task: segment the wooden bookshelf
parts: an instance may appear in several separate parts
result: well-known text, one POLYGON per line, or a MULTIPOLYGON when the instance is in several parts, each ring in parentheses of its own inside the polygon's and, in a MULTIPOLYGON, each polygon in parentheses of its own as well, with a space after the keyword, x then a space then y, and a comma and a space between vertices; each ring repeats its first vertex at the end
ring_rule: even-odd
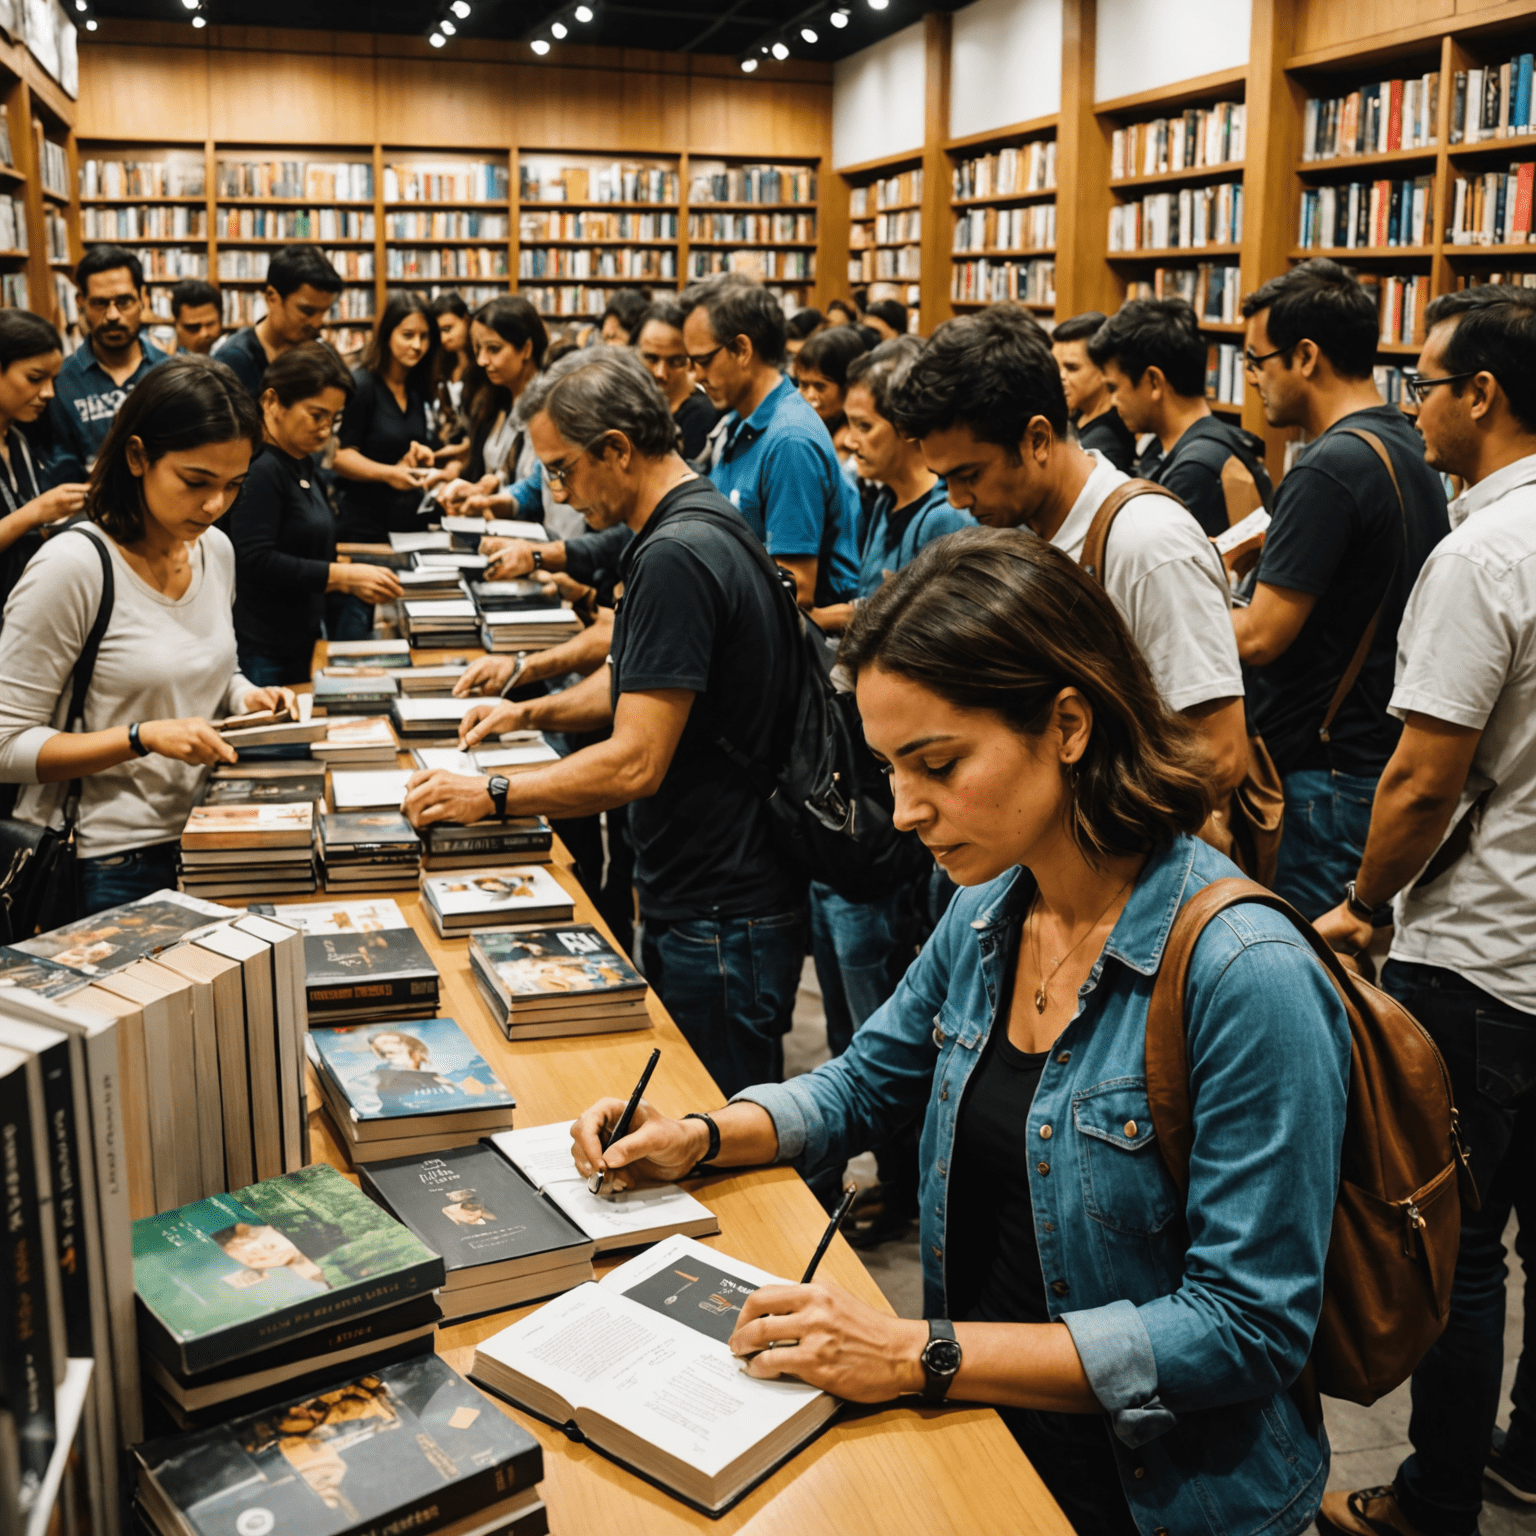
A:
POLYGON ((1021 302, 1043 317, 1054 315, 1056 298, 1056 191, 1058 184, 1057 118, 1054 114, 989 133, 952 140, 945 147, 950 179, 950 275, 948 298, 951 309, 972 309, 1003 299, 1021 302))
POLYGON ((920 305, 924 250, 924 158, 921 150, 855 166, 842 172, 849 210, 847 272, 849 289, 887 283, 911 309, 920 305))
POLYGON ((819 163, 809 160, 766 160, 759 158, 694 154, 686 157, 680 269, 688 281, 730 270, 754 273, 779 293, 787 308, 799 308, 809 302, 820 272, 820 250, 824 236, 819 199, 819 163))

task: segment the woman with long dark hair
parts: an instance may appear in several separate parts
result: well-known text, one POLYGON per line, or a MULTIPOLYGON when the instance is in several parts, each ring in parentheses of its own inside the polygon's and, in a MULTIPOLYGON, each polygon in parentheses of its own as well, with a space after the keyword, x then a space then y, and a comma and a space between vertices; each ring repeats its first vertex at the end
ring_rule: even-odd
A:
POLYGON ((39 422, 54 395, 53 382, 63 363, 62 343, 56 329, 45 320, 23 309, 0 308, 0 505, 0 606, 4 603, 29 560, 42 545, 48 525, 82 511, 87 485, 71 481, 50 486, 43 458, 26 430, 39 422))
POLYGON ((463 410, 465 379, 472 362, 470 347, 470 309, 458 290, 446 290, 435 295, 427 305, 438 326, 440 344, 435 373, 435 413, 437 430, 443 444, 434 455, 438 463, 447 463, 469 452, 467 417, 463 410))
POLYGON ((83 913, 88 914, 175 884, 178 837, 211 765, 237 758, 210 723, 231 714, 293 702, 286 690, 256 687, 239 672, 234 624, 235 554, 229 540, 215 525, 237 498, 262 437, 257 407, 233 371, 213 358, 186 354, 157 365, 127 396, 95 462, 86 503, 88 522, 48 540, 25 569, 6 607, 0 639, 0 781, 25 785, 16 815, 43 825, 59 814, 67 781, 82 780, 77 839, 83 913), (113 601, 85 701, 82 731, 64 731, 74 669, 104 602, 103 558, 112 572, 113 601))
POLYGON ((806 1171, 836 1166, 919 1119, 924 1322, 894 1317, 828 1285, 765 1286, 745 1300, 730 1345, 753 1376, 792 1376, 860 1403, 912 1396, 997 1406, 1075 1530, 1100 1536, 1204 1529, 1300 1536, 1316 1515, 1329 1467, 1326 1431, 1290 1390, 1306 1364, 1320 1312, 1345 1121, 1352 1041, 1342 1002, 1306 941, 1279 912, 1248 902, 1229 907, 1193 945, 1182 1004, 1192 1108, 1187 1192, 1164 1166, 1149 1100, 1145 1062, 1148 1003, 1174 916, 1195 892, 1237 869, 1195 835, 1208 811, 1208 773, 1193 726, 1166 707, 1114 604, 1077 563, 1026 530, 974 528, 931 543, 860 608, 841 648, 871 748, 889 765, 898 827, 915 832, 961 889, 893 995, 834 1060, 799 1078, 748 1088, 723 1109, 678 1120, 642 1104, 629 1136, 602 1146, 625 1102, 603 1099, 573 1127, 578 1171, 616 1170, 615 1185, 682 1178, 696 1167, 791 1162, 806 1171))

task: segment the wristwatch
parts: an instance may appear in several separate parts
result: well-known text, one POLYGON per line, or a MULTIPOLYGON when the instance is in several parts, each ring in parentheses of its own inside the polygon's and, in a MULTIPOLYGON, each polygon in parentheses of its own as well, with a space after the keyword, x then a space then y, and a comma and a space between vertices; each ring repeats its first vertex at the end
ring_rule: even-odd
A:
POLYGON ((1368 922, 1374 929, 1392 926, 1394 922, 1394 914, 1390 901, 1373 907, 1360 900, 1356 893, 1356 880, 1352 879, 1345 886, 1345 904, 1352 915, 1363 922, 1368 922))
POLYGON ((533 567, 537 570, 544 570, 544 552, 540 549, 536 547, 531 552, 531 558, 533 567))
POLYGON ((962 1364, 963 1352, 956 1338, 952 1323, 946 1319, 929 1319, 929 1338, 920 1357, 925 1379, 922 1395, 926 1401, 937 1402, 943 1400, 962 1364))
POLYGON ((149 756, 149 750, 142 742, 140 736, 140 722, 135 722, 128 727, 128 739, 130 747, 134 754, 141 757, 149 756))
POLYGON ((692 1118, 704 1122, 708 1135, 707 1149, 704 1155, 695 1165, 692 1174, 703 1170, 719 1156, 721 1144, 721 1138, 718 1126, 709 1114, 700 1112, 691 1112, 684 1115, 684 1119, 692 1118))
POLYGON ((509 789, 509 779, 500 774, 490 776, 487 785, 487 792, 492 801, 496 816, 504 822, 507 814, 506 802, 509 789))

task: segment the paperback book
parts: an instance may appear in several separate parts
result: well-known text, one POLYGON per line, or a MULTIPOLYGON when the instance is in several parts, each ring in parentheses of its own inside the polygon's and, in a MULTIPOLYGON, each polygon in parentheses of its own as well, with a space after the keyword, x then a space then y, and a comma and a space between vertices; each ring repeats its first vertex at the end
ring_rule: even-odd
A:
POLYGON ((0 946, 0 989, 15 988, 49 999, 60 998, 89 984, 86 977, 77 970, 21 951, 9 946, 0 946))
POLYGON ((470 942, 471 971, 508 1038, 524 1038, 648 1027, 645 982, 627 958, 593 925, 570 923, 555 926, 473 931, 470 942))
POLYGON ((87 976, 103 975, 123 968, 182 941, 186 936, 238 915, 229 908, 166 890, 132 903, 114 907, 17 943, 13 949, 69 967, 87 976))
POLYGON ((508 926, 520 923, 570 921, 574 910, 573 899, 548 869, 538 864, 488 869, 458 874, 422 875, 421 889, 429 916, 440 934, 461 933, 486 925, 508 926))
POLYGON ((206 806, 312 803, 323 798, 325 786, 323 769, 315 770, 304 764, 303 770, 279 776, 261 775, 230 770, 216 771, 207 783, 200 803, 206 806))

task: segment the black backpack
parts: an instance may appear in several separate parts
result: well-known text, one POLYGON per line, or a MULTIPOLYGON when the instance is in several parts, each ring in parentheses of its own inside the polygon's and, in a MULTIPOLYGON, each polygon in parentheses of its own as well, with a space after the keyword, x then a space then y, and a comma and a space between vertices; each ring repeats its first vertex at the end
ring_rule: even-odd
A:
POLYGON ((780 852, 794 869, 854 902, 878 900, 931 871, 932 861, 915 834, 899 832, 893 825, 894 803, 886 775, 865 742, 855 694, 837 689, 831 676, 837 653, 825 635, 799 607, 792 577, 775 564, 743 518, 691 507, 667 519, 668 528, 691 522, 707 523, 731 533, 773 585, 789 644, 789 675, 776 735, 784 753, 778 766, 754 761, 722 735, 714 743, 769 805, 780 852))

